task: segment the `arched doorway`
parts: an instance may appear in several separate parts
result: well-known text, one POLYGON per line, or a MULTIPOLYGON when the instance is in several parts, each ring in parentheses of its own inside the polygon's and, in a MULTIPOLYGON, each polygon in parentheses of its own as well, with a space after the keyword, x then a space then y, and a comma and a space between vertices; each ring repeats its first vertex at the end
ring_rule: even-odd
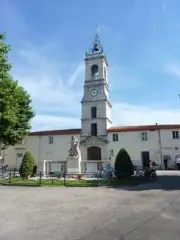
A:
POLYGON ((101 160, 101 148, 97 147, 89 147, 87 150, 87 160, 101 160))
POLYGON ((89 173, 93 173, 97 172, 97 171, 102 169, 102 164, 100 160, 101 160, 101 148, 97 147, 89 147, 87 150, 87 157, 88 163, 86 165, 86 171, 89 173))

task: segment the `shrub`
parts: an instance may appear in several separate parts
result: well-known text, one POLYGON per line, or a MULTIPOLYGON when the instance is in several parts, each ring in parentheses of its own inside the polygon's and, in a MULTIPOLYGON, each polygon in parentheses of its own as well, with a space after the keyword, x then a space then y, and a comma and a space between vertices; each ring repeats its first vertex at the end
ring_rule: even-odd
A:
POLYGON ((37 165, 34 165, 33 170, 32 176, 34 177, 36 175, 37 171, 37 165))
POLYGON ((19 171, 19 173, 22 178, 29 178, 27 177, 32 176, 35 165, 35 162, 34 158, 30 152, 26 152, 23 157, 23 158, 19 171))
POLYGON ((115 163, 115 167, 116 175, 118 178, 122 176, 129 176, 133 175, 134 171, 134 168, 130 157, 127 151, 123 148, 121 148, 116 157, 115 163))

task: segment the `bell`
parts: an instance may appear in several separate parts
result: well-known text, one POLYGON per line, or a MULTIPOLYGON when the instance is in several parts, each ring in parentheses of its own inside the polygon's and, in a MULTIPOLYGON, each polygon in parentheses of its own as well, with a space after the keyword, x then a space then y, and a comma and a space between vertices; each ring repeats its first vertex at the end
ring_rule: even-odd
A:
POLYGON ((98 44, 95 44, 93 50, 94 51, 98 51, 99 49, 97 45, 98 44))

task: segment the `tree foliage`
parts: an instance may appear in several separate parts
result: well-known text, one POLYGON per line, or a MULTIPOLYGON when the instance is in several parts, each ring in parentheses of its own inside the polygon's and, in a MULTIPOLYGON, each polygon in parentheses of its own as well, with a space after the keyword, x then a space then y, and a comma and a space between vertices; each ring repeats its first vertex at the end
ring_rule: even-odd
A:
POLYGON ((125 150, 127 149, 121 148, 116 157, 115 164, 115 170, 118 177, 127 175, 133 175, 134 168, 130 157, 127 151, 125 150))
POLYGON ((35 160, 31 153, 32 152, 26 152, 23 157, 23 158, 19 171, 20 176, 22 177, 26 177, 30 176, 34 174, 34 169, 36 165, 35 160))
POLYGON ((8 58, 8 54, 10 50, 9 46, 5 44, 5 34, 0 34, 0 151, 4 149, 10 145, 14 145, 22 141, 31 129, 30 122, 34 115, 31 105, 31 99, 29 94, 25 91, 23 87, 19 86, 18 82, 13 80, 13 78, 10 73, 11 67, 13 66, 9 63, 8 58))

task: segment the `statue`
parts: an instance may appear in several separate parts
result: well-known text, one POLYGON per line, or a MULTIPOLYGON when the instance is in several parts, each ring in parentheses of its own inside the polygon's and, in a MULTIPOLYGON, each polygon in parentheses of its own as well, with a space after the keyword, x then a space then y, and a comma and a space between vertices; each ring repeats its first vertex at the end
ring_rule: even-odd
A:
POLYGON ((80 142, 79 141, 75 136, 72 136, 70 150, 69 148, 68 155, 68 159, 78 161, 78 173, 81 173, 81 153, 79 145, 80 142))
POLYGON ((70 149, 69 150, 69 156, 72 157, 76 157, 78 155, 79 141, 75 136, 72 136, 71 145, 70 149))

